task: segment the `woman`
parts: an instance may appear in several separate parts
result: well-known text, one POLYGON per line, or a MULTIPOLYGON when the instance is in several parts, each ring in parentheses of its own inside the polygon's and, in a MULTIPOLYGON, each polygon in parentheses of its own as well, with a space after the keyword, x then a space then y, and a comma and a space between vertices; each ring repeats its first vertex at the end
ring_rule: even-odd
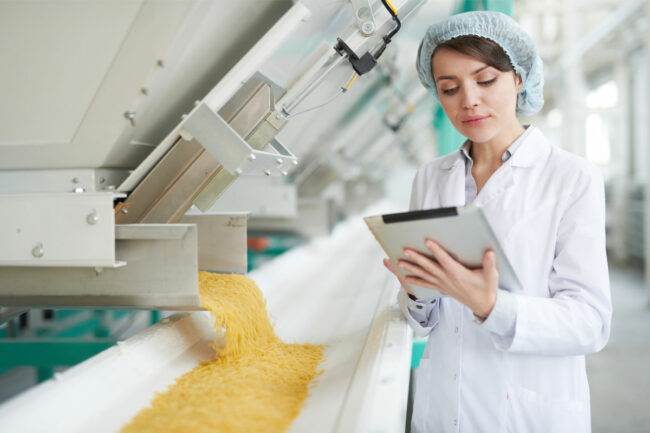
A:
MULTIPOLYGON (((459 151, 439 158, 421 167, 413 183, 411 209, 423 209, 473 204, 481 206, 525 289, 517 294, 499 288, 495 254, 486 250, 481 269, 470 270, 449 256, 433 239, 424 240, 435 261, 408 248, 399 264, 410 276, 403 280, 398 298, 403 313, 417 334, 429 338, 415 379, 412 432, 590 432, 590 402, 584 355, 601 350, 609 338, 611 311, 604 229, 604 190, 602 176, 590 163, 551 144, 535 126, 522 127, 516 115, 531 115, 542 107, 542 63, 529 36, 509 17, 496 12, 473 12, 457 15, 430 27, 419 48, 417 67, 423 85, 433 91, 455 128, 468 139, 459 151), (409 283, 431 288, 449 296, 437 299, 416 299, 408 290, 409 283)), ((386 259, 384 264, 397 274, 386 259)))

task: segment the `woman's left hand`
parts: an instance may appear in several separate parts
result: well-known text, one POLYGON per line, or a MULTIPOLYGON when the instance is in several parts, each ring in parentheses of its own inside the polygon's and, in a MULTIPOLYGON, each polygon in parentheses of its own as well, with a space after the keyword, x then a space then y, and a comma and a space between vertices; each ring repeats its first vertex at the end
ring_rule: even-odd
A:
POLYGON ((469 269, 450 256, 445 249, 431 239, 427 239, 424 244, 434 257, 435 261, 413 249, 405 248, 404 255, 407 260, 399 260, 398 265, 412 275, 406 276, 406 282, 437 290, 450 296, 462 303, 472 310, 475 315, 481 318, 487 318, 495 305, 498 286, 498 273, 496 265, 496 257, 494 251, 487 249, 482 258, 482 267, 478 269, 469 269))

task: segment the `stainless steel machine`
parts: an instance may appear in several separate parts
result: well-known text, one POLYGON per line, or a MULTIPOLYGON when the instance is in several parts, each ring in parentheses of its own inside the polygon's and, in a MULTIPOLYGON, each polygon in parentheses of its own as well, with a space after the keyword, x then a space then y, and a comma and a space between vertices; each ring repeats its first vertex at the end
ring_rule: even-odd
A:
MULTIPOLYGON (((333 224, 328 201, 313 201, 333 179, 356 182, 367 173, 371 184, 385 175, 388 147, 399 158, 409 154, 405 146, 393 146, 401 138, 385 130, 381 119, 352 141, 318 136, 307 111, 340 113, 341 105, 313 110, 348 91, 360 73, 356 100, 373 85, 374 99, 386 98, 391 87, 371 82, 389 80, 396 61, 390 54, 390 39, 421 1, 372 2, 367 0, 335 3, 312 1, 237 2, 236 6, 220 2, 187 0, 86 3, 64 1, 44 4, 5 2, 2 6, 1 52, 7 66, 0 73, 3 96, 0 106, 0 208, 0 305, 45 306, 88 306, 187 309, 198 308, 196 269, 245 272, 246 208, 236 204, 249 192, 255 195, 254 208, 280 208, 281 221, 267 220, 272 228, 290 228, 299 212, 315 208, 319 215, 330 215, 320 227, 333 224), (232 186, 236 191, 232 200, 219 202, 220 196, 232 186), (254 194, 264 187, 270 194, 254 194), (277 201, 272 191, 283 191, 277 201)), ((339 128, 331 117, 321 123, 333 135, 339 128)), ((344 127, 352 132, 365 121, 344 127)), ((265 229, 265 220, 253 222, 265 229)))
MULTIPOLYGON (((435 154, 435 140, 431 133, 432 100, 419 87, 412 64, 423 27, 453 11, 455 1, 391 0, 237 0, 149 0, 82 2, 67 0, 36 2, 9 0, 0 3, 0 165, 0 307, 82 307, 175 310, 200 310, 197 270, 246 273, 246 233, 296 232, 313 240, 251 274, 265 293, 280 338, 329 344, 325 372, 292 431, 398 431, 406 415, 411 335, 393 305, 394 285, 380 266, 381 252, 358 218, 348 218, 375 202, 374 213, 392 205, 376 205, 385 194, 384 183, 395 171, 417 165, 435 154)), ((0 406, 0 431, 98 431, 114 431, 157 392, 201 360, 214 355, 207 343, 215 336, 206 312, 197 311, 168 319, 0 406)))

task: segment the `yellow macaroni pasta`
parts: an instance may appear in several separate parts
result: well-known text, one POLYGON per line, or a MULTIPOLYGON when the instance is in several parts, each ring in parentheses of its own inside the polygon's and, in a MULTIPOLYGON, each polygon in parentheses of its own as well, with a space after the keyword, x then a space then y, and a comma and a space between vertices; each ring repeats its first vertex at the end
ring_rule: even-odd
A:
POLYGON ((212 343, 218 355, 214 360, 204 362, 179 378, 166 392, 157 394, 149 407, 144 408, 122 429, 122 433, 169 432, 193 432, 285 432, 299 413, 308 394, 309 385, 321 372, 317 368, 323 357, 324 346, 308 344, 286 344, 276 336, 266 311, 266 302, 254 281, 242 275, 199 272, 201 304, 211 313, 218 336, 225 328, 225 341, 219 339, 212 343))

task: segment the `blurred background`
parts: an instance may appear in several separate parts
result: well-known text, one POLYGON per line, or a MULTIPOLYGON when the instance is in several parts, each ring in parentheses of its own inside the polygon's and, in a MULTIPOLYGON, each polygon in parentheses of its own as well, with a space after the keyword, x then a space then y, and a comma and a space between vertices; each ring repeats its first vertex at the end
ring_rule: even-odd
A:
POLYGON ((588 356, 587 363, 591 387, 593 431, 648 431, 650 424, 647 413, 643 408, 650 400, 650 376, 647 366, 650 356, 648 255, 649 235, 646 200, 648 188, 648 57, 650 42, 648 31, 649 3, 642 1, 585 2, 571 0, 538 2, 514 1, 514 16, 534 37, 545 63, 545 106, 540 116, 532 121, 540 126, 556 144, 583 156, 601 168, 606 181, 607 221, 607 244, 614 310, 610 342, 601 353, 588 356))

